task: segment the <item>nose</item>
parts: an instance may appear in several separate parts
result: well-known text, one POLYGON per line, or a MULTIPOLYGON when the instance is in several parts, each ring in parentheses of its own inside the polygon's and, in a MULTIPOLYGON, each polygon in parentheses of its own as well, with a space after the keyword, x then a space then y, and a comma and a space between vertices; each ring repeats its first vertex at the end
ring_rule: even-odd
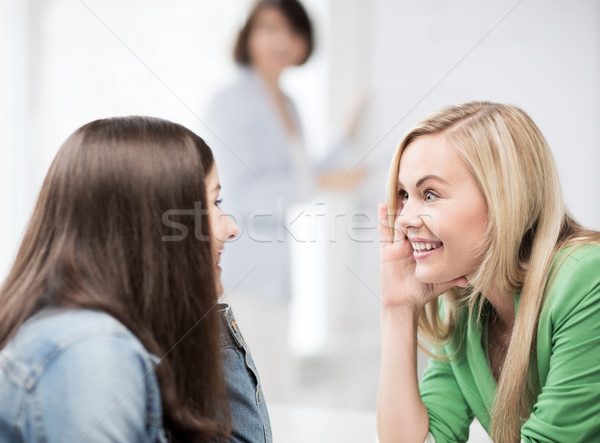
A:
POLYGON ((240 234, 240 230, 238 226, 234 221, 232 217, 228 215, 226 215, 227 226, 226 229, 226 235, 227 241, 230 241, 236 238, 240 234))
POLYGON ((417 202, 413 201, 412 202, 410 198, 405 201, 402 207, 398 216, 397 222, 400 228, 405 232, 410 228, 417 228, 422 227, 423 223, 417 202))

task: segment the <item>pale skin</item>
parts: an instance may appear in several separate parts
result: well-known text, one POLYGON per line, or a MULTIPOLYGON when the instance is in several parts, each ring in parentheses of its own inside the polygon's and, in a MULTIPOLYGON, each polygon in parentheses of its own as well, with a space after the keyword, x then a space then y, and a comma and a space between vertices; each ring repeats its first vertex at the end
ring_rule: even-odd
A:
MULTIPOLYGON (((483 193, 458 152, 443 133, 418 137, 405 149, 400 160, 397 203, 398 214, 394 228, 395 236, 393 240, 388 223, 388 209, 383 203, 379 207, 381 254, 380 276, 384 308, 381 314, 382 354, 377 413, 377 423, 380 442, 424 442, 429 428, 428 414, 419 394, 417 372, 417 316, 425 304, 455 286, 466 286, 479 265, 481 254, 480 246, 487 224, 487 206, 483 193)), ((507 340, 501 339, 510 335, 514 321, 514 302, 511 294, 490 289, 485 295, 495 309, 496 320, 491 322, 488 335, 488 348, 493 375, 498 379, 506 353, 507 340)))
POLYGON ((221 187, 217 168, 215 164, 205 178, 205 185, 207 190, 208 210, 208 214, 211 236, 211 248, 215 266, 217 294, 219 296, 223 295, 224 289, 221 280, 221 274, 222 270, 220 266, 221 255, 224 251, 226 242, 232 240, 238 236, 240 231, 238 227, 230 216, 226 215, 219 206, 220 202, 219 196, 221 187))

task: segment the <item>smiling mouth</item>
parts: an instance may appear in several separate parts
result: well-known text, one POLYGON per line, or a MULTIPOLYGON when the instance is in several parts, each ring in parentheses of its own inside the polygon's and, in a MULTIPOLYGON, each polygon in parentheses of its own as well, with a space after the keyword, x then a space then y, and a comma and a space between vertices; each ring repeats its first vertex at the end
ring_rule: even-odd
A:
POLYGON ((432 241, 430 242, 411 242, 411 244, 415 252, 425 252, 433 250, 438 248, 442 246, 443 244, 442 242, 438 241, 432 241))

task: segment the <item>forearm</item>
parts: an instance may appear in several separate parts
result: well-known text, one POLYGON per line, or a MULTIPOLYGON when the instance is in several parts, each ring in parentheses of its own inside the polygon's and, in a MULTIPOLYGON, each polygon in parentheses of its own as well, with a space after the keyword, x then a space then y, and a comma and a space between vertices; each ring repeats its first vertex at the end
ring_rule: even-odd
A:
POLYGON ((417 323, 418 315, 414 309, 385 307, 381 315, 382 351, 377 410, 377 423, 379 439, 381 443, 401 441, 424 443, 428 432, 429 422, 427 411, 421 399, 418 386, 417 367, 417 323))

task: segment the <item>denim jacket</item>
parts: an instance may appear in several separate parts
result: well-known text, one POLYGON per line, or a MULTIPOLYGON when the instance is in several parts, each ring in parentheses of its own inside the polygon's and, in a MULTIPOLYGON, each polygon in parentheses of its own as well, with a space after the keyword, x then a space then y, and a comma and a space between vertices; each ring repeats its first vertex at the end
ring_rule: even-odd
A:
MULTIPOLYGON (((0 443, 21 442, 155 442, 164 443, 168 441, 162 426, 162 412, 160 392, 154 370, 159 358, 147 352, 137 338, 124 326, 108 314, 87 310, 46 309, 27 320, 0 353, 0 443)), ((272 443, 271 428, 258 373, 230 306, 224 304, 218 306, 222 315, 221 352, 233 423, 230 443, 272 443)))
POLYGON ((232 431, 230 443, 269 443, 273 441, 269 416, 258 373, 249 348, 234 317, 232 309, 228 304, 222 304, 218 306, 222 315, 221 342, 221 354, 225 375, 226 385, 232 417, 232 431))
POLYGON ((70 310, 46 309, 27 320, 0 353, 0 442, 161 442, 167 442, 162 426, 162 413, 160 392, 153 368, 158 359, 148 353, 136 337, 118 321, 105 313, 87 310, 70 310))

